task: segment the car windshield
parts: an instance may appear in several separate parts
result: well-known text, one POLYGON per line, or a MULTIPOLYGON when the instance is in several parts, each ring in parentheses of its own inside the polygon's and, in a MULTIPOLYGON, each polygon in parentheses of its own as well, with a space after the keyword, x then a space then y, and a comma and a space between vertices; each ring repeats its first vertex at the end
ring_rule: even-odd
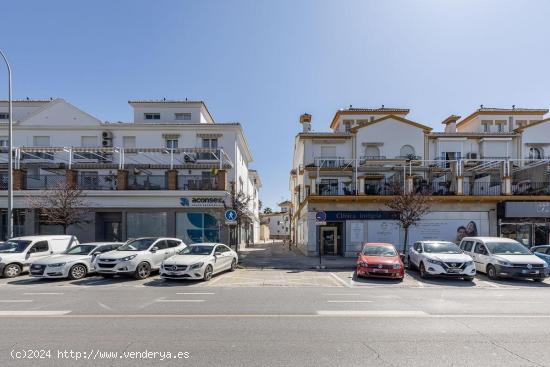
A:
POLYGON ((24 251, 31 242, 32 241, 26 240, 9 240, 0 244, 0 253, 20 253, 24 251))
POLYGON ((118 251, 144 251, 148 249, 156 240, 155 238, 141 238, 143 239, 138 239, 132 240, 130 241, 118 248, 118 251))
POLYGON ((212 250, 213 250, 214 246, 190 246, 183 249, 177 254, 182 255, 206 255, 211 254, 212 250))
POLYGON ((454 254, 458 254, 462 253, 462 251, 456 244, 449 242, 439 242, 435 243, 425 243, 424 246, 424 252, 429 253, 433 253, 454 254))
POLYGON ((390 257, 397 256, 396 251, 392 248, 384 246, 365 246, 362 252, 363 255, 370 256, 385 256, 390 257))
POLYGON ((524 246, 519 243, 509 242, 491 242, 489 243, 485 243, 491 253, 497 255, 528 255, 532 253, 524 246))
POLYGON ((97 246, 93 245, 77 245, 65 251, 64 254, 73 255, 87 255, 94 250, 97 246))

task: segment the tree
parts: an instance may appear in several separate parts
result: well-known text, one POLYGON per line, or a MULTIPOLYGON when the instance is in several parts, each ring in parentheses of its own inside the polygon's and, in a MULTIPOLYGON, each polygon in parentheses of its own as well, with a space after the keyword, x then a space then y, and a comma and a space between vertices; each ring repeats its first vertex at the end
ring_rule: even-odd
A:
MULTIPOLYGON (((234 182, 231 182, 230 201, 230 208, 236 211, 237 216, 236 223, 237 231, 240 230, 244 218, 248 218, 250 214, 249 205, 252 198, 241 190, 237 193, 236 191, 234 182)), ((238 231, 235 235, 235 239, 237 240, 238 231)), ((235 242, 235 248, 238 248, 238 244, 235 242)), ((227 210, 227 204, 226 207, 227 210)))
POLYGON ((260 212, 263 206, 263 204, 262 200, 258 200, 258 209, 260 212))
POLYGON ((86 201, 82 190, 78 189, 67 183, 58 184, 53 190, 46 190, 39 196, 28 197, 29 208, 37 210, 43 223, 63 226, 63 234, 67 234, 67 230, 69 226, 76 225, 87 222, 87 218, 89 211, 89 203, 86 201))
POLYGON ((269 207, 265 207, 263 213, 266 214, 270 214, 272 213, 272 209, 269 207))
POLYGON ((396 212, 398 216, 397 220, 398 220, 405 233, 403 251, 406 255, 410 226, 416 225, 421 218, 429 211, 430 196, 421 192, 404 192, 398 185, 393 186, 393 195, 390 201, 385 204, 388 208, 396 212))

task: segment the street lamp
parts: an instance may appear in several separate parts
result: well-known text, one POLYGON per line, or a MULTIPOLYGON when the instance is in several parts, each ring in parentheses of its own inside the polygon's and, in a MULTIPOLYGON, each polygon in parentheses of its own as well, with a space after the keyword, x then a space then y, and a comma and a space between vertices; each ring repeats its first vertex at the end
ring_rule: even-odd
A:
POLYGON ((13 138, 12 108, 12 81, 11 68, 9 63, 1 49, 0 54, 5 62, 7 67, 8 75, 8 116, 9 120, 8 131, 8 194, 7 217, 7 237, 8 239, 13 237, 13 167, 13 158, 12 154, 13 148, 13 138))

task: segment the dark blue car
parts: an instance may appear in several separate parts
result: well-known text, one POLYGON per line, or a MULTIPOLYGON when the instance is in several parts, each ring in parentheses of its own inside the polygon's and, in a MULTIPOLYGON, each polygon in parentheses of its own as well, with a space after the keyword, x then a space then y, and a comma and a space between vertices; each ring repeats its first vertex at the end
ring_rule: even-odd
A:
POLYGON ((531 248, 531 251, 537 256, 543 260, 550 266, 550 245, 543 245, 539 246, 535 246, 531 248))

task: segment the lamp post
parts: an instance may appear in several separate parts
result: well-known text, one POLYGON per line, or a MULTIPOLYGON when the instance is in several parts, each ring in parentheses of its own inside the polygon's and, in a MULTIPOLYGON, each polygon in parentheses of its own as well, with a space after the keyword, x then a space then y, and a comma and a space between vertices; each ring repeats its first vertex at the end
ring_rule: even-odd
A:
POLYGON ((12 154, 13 148, 13 138, 12 109, 12 81, 11 68, 9 63, 1 49, 0 54, 5 62, 7 67, 8 75, 8 116, 9 120, 8 131, 8 192, 7 215, 7 238, 13 238, 13 158, 12 154))

